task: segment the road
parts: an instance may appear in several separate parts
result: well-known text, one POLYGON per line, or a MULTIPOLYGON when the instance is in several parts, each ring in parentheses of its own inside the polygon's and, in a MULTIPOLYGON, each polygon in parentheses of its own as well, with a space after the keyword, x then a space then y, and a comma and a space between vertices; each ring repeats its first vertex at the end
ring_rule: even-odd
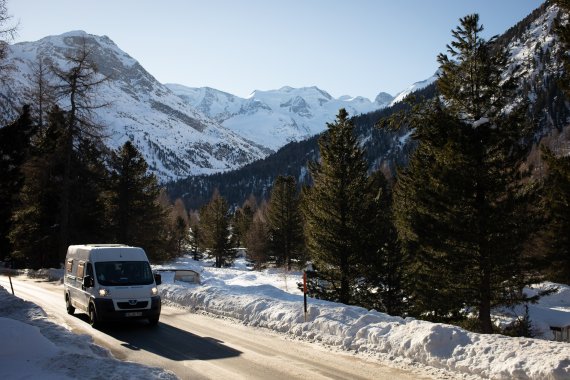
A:
MULTIPOLYGON (((87 316, 83 314, 68 315, 65 310, 62 285, 44 281, 19 278, 12 279, 16 296, 37 304, 42 307, 54 322, 67 325, 76 333, 91 335, 96 343, 110 350, 116 358, 171 370, 181 379, 312 379, 428 379, 420 374, 384 366, 377 361, 365 360, 350 354, 334 352, 314 344, 293 340, 265 329, 248 327, 234 322, 163 305, 160 323, 156 328, 147 327, 146 321, 134 321, 130 323, 104 327, 100 330, 93 329, 87 322, 87 316)), ((7 277, 0 276, 0 285, 10 290, 7 277)))

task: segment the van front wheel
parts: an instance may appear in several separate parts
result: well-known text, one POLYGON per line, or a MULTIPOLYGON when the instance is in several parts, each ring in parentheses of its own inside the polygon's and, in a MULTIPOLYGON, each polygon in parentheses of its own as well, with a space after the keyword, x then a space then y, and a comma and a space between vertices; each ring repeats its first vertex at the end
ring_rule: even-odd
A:
POLYGON ((65 299, 66 297, 66 308, 67 312, 69 315, 73 315, 75 310, 75 307, 72 306, 69 297, 70 296, 66 294, 65 299))
POLYGON ((148 321, 150 326, 153 327, 157 325, 159 321, 159 317, 151 317, 153 318, 149 318, 148 321))
POLYGON ((98 328, 100 324, 100 323, 98 320, 96 312, 95 307, 92 303, 89 307, 89 324, 94 328, 98 328))

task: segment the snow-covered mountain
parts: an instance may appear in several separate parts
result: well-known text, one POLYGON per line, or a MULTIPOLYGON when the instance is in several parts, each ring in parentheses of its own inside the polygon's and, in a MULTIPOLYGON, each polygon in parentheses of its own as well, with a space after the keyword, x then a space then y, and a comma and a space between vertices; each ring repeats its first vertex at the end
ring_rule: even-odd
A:
POLYGON ((345 108, 351 116, 366 113, 386 107, 392 102, 393 97, 386 93, 380 93, 373 102, 363 97, 353 97, 346 95, 339 98, 334 98, 326 92, 316 87, 293 88, 286 86, 276 90, 262 91, 256 90, 247 98, 243 98, 208 87, 192 88, 177 84, 166 84, 167 87, 175 93, 188 104, 227 128, 260 145, 276 150, 291 141, 300 141, 315 135, 326 129, 326 123, 333 121, 340 108, 345 108))
MULTIPOLYGON (((498 38, 497 45, 506 49, 510 62, 502 74, 505 78, 514 76, 518 80, 519 100, 529 100, 529 117, 535 127, 531 143, 536 145, 541 141, 547 144, 556 152, 567 155, 570 138, 570 109, 568 101, 559 88, 559 78, 564 69, 561 58, 566 52, 553 29, 559 10, 557 6, 545 3, 498 38)), ((207 199, 215 187, 231 204, 240 205, 251 193, 260 199, 268 197, 273 182, 278 175, 292 175, 300 184, 307 180, 307 162, 318 159, 318 138, 312 138, 297 144, 291 144, 260 162, 256 162, 228 175, 222 174, 209 178, 200 177, 183 180, 168 187, 172 197, 183 197, 185 193, 193 194, 193 199, 184 199, 196 209, 202 204, 194 199, 207 199)), ((386 172, 395 173, 397 167, 407 166, 408 158, 415 148, 415 143, 409 130, 394 131, 374 127, 377 121, 390 116, 402 108, 396 103, 404 99, 408 94, 418 91, 420 97, 436 96, 435 83, 436 75, 423 81, 418 82, 396 96, 391 106, 354 119, 357 136, 367 154, 371 170, 381 169, 386 172)), ((530 156, 529 161, 539 172, 543 163, 530 161, 530 156)))
POLYGON ((402 101, 409 95, 415 92, 427 87, 432 84, 437 80, 437 73, 429 78, 422 81, 416 82, 403 91, 397 94, 391 101, 389 105, 392 106, 397 103, 402 101))
POLYGON ((162 180, 175 179, 194 174, 218 172, 239 167, 267 155, 270 151, 249 141, 203 115, 160 83, 136 61, 105 36, 90 35, 82 31, 75 31, 56 36, 49 36, 35 42, 22 42, 10 46, 8 61, 16 69, 11 73, 12 81, 7 87, 0 88, 0 97, 18 99, 13 105, 17 106, 24 101, 9 94, 22 94, 31 87, 33 68, 40 58, 50 60, 56 65, 63 68, 67 65, 65 56, 85 43, 101 74, 110 76, 110 80, 97 89, 97 103, 109 103, 107 107, 94 110, 98 122, 105 127, 106 143, 110 148, 116 148, 128 140, 132 141, 145 157, 151 169, 162 180))

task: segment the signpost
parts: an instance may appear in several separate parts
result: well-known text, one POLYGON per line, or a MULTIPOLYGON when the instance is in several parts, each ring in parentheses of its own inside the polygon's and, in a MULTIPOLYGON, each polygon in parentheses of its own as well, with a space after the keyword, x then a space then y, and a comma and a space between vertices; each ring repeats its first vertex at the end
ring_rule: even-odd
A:
POLYGON ((304 321, 307 322, 307 273, 305 270, 303 273, 303 284, 304 304, 304 321))

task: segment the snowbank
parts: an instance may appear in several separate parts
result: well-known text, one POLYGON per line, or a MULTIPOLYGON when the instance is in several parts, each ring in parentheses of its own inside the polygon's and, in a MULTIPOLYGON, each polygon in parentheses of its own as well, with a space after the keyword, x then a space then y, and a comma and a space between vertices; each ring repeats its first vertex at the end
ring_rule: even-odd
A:
POLYGON ((153 368, 129 362, 124 362, 114 359, 107 350, 92 343, 92 338, 87 335, 77 335, 49 321, 42 309, 35 305, 13 296, 0 286, 0 340, 4 343, 0 344, 0 379, 40 379, 44 380, 79 379, 101 379, 108 378, 125 379, 129 378, 162 379, 176 379, 175 375, 170 372, 157 368, 153 368))
POLYGON ((199 271, 203 282, 199 285, 176 282, 167 276, 163 277, 164 282, 160 289, 163 299, 187 308, 201 310, 220 316, 234 318, 248 325, 263 327, 292 335, 298 338, 390 360, 406 358, 411 361, 451 371, 488 378, 505 379, 570 379, 570 344, 525 338, 511 338, 499 335, 484 335, 468 332, 458 327, 390 316, 383 313, 335 303, 310 299, 306 323, 303 311, 303 298, 294 283, 301 280, 300 274, 284 274, 277 272, 254 272, 243 269, 217 269, 204 266, 189 259, 180 259, 173 266, 199 271))

